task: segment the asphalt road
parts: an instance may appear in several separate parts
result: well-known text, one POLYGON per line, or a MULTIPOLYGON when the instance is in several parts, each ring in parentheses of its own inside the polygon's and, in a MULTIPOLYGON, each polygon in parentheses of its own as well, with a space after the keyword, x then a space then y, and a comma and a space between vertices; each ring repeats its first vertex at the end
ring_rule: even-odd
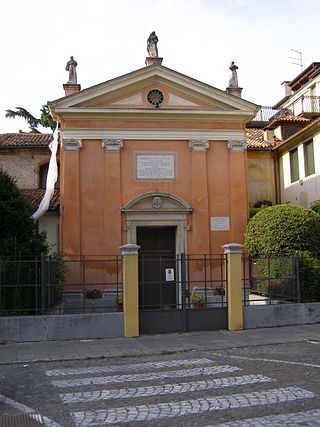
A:
POLYGON ((29 364, 10 364, 0 366, 1 391, 0 406, 1 415, 16 413, 40 413, 45 426, 59 427, 120 425, 147 426, 210 426, 320 426, 320 341, 305 341, 299 343, 253 346, 215 351, 191 351, 151 356, 56 362, 36 362, 29 364))

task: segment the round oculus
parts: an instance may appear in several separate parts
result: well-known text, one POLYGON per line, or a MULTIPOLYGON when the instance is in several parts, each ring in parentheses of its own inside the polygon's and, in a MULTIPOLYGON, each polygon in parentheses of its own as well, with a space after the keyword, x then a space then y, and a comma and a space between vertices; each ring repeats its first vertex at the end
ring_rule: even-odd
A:
POLYGON ((156 89, 154 89, 150 91, 149 92, 147 95, 148 102, 153 105, 158 106, 163 102, 163 95, 161 91, 156 89))

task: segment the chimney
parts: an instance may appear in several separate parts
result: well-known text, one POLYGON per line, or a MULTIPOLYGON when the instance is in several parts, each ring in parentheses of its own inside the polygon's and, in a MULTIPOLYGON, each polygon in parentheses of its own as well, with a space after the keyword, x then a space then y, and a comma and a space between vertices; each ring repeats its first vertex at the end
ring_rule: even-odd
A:
POLYGON ((280 85, 283 85, 285 90, 285 96, 288 97, 292 95, 292 90, 290 86, 289 87, 290 81, 285 81, 280 85))

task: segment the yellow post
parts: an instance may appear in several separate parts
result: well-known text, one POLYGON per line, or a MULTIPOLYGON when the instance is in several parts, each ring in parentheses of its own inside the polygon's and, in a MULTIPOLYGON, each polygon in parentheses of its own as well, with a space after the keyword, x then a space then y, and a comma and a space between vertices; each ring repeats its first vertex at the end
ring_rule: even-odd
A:
POLYGON ((134 337, 139 336, 139 316, 138 293, 138 252, 139 246, 134 244, 127 244, 120 247, 123 257, 123 299, 124 321, 124 333, 125 337, 134 337))
POLYGON ((243 317, 242 294, 242 278, 241 269, 242 245, 233 243, 231 244, 227 244, 223 246, 224 252, 227 256, 227 293, 228 315, 228 330, 232 331, 243 330, 243 317))

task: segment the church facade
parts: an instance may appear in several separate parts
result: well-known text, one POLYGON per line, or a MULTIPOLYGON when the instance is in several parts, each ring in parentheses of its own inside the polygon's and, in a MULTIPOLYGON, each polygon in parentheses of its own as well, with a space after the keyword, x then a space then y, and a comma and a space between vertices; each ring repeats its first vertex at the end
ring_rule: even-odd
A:
POLYGON ((120 245, 137 242, 143 250, 166 252, 200 254, 222 252, 222 245, 233 242, 244 243, 244 233, 248 218, 248 203, 246 135, 245 126, 256 114, 258 106, 240 98, 240 88, 231 87, 225 92, 160 65, 163 59, 156 56, 146 57, 146 66, 130 73, 81 91, 69 68, 69 80, 65 86, 66 96, 49 104, 51 115, 60 122, 61 150, 60 168, 61 172, 60 204, 61 208, 61 250, 67 257, 76 258, 83 255, 91 256, 118 254, 120 245))

